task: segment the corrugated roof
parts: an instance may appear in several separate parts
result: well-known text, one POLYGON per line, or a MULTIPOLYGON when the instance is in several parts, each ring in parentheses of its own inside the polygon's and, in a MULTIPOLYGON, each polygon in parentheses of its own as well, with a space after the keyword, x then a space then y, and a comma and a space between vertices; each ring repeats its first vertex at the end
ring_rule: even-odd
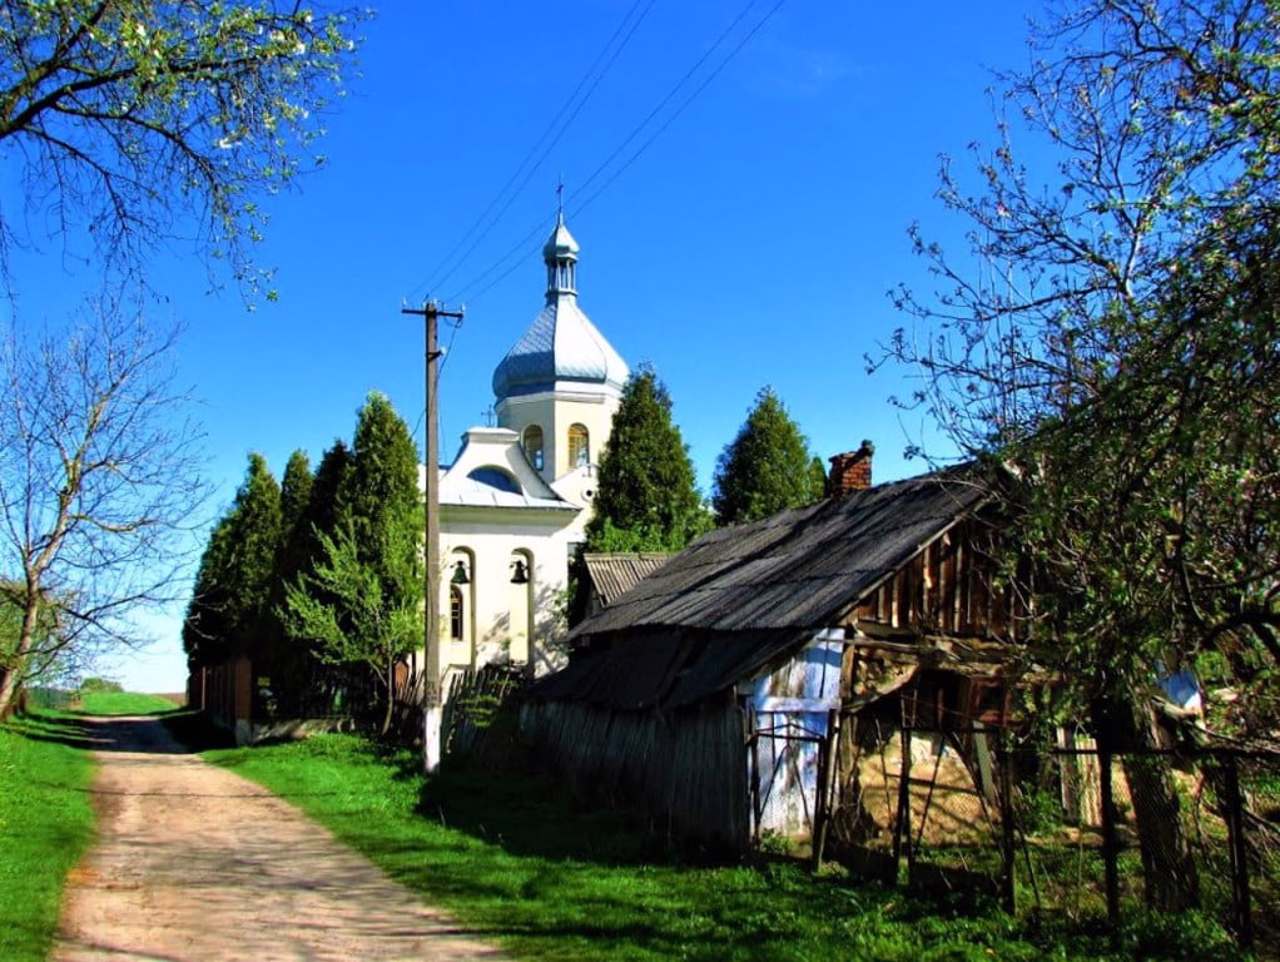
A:
POLYGON ((603 605, 608 606, 664 564, 672 555, 668 553, 646 552, 619 552, 615 553, 588 553, 583 556, 590 577, 603 605))
POLYGON ((982 488, 955 469, 879 486, 774 515, 759 522, 715 530, 705 535, 573 631, 575 637, 629 631, 644 627, 689 628, 716 631, 816 629, 824 627, 983 499, 982 488))

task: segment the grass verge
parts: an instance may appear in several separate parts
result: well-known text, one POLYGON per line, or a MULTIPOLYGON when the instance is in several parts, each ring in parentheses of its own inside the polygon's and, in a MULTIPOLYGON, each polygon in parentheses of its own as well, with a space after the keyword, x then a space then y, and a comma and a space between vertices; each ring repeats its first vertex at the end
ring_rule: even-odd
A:
POLYGON ((908 962, 1125 958, 1200 958, 1207 948, 1226 958, 1215 934, 1189 942, 1163 929, 1131 935, 1123 956, 1112 956, 1101 934, 1028 927, 989 906, 913 898, 897 890, 855 883, 834 873, 816 877, 784 859, 749 867, 684 864, 660 852, 612 812, 580 812, 552 782, 537 778, 474 772, 450 772, 425 780, 415 753, 388 751, 352 735, 326 735, 295 743, 207 752, 209 760, 251 778, 291 801, 407 886, 454 913, 463 924, 526 959, 597 960, 877 960, 908 962))
POLYGON ((156 695, 127 692, 86 692, 80 698, 80 711, 85 714, 99 716, 151 715, 177 711, 178 707, 170 700, 156 695))
POLYGON ((83 747, 83 731, 74 717, 49 711, 37 711, 0 726, 0 957, 9 962, 38 962, 46 957, 57 924, 62 890, 68 871, 74 866, 92 838, 94 819, 88 792, 93 766, 83 747))

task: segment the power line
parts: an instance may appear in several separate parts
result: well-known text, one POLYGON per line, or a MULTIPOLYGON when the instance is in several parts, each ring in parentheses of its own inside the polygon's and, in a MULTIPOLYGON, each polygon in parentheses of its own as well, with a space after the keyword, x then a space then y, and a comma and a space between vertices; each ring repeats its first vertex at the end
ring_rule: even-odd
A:
POLYGON ((605 182, 592 194, 574 209, 573 215, 580 213, 597 198, 632 165, 685 110, 736 56, 777 11, 786 0, 778 0, 727 55, 708 75, 702 82, 620 168, 613 172, 605 182))
POLYGON ((720 46, 756 4, 759 0, 749 0, 722 32, 649 113, 631 131, 627 136, 583 182, 575 188, 575 193, 585 190, 662 110, 720 46))
MULTIPOLYGON (((574 216, 583 211, 611 186, 630 166, 634 164, 724 69, 765 25, 786 0, 778 1, 769 9, 633 154, 572 212, 574 216)), ((593 172, 575 193, 579 193, 600 175, 623 150, 675 96, 688 80, 733 31, 759 0, 749 0, 730 24, 648 115, 635 127, 615 150, 593 172)), ((450 301, 456 301, 467 295, 473 301, 490 290, 521 266, 522 260, 516 261, 473 294, 472 290, 514 255, 528 250, 527 243, 550 222, 545 218, 514 246, 496 260, 491 266, 469 281, 450 301)))
POLYGON ((657 0, 635 0, 596 58, 586 71, 550 123, 497 194, 480 215, 428 277, 438 278, 429 285, 421 284, 414 290, 434 289, 442 285, 456 272, 502 218, 567 131, 619 57, 657 0), (454 257, 487 218, 488 222, 456 261, 454 257), (591 79, 606 56, 607 60, 595 79, 591 79), (524 177, 508 196, 508 192, 524 172, 524 177), (633 21, 633 15, 643 2, 644 7, 633 21), (537 161, 525 172, 526 167, 536 155, 537 161), (546 139, 559 127, 549 145, 546 139), (490 213, 501 203, 500 209, 489 219, 490 213), (590 80, 590 85, 579 100, 579 95, 590 80), (572 110, 561 125, 561 120, 572 106, 572 110), (614 46, 620 35, 622 40, 614 46))

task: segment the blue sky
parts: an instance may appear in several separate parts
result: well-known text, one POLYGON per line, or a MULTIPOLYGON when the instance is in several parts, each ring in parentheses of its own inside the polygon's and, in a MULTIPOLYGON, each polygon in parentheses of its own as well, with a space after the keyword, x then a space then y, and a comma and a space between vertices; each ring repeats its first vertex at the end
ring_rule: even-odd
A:
MULTIPOLYGON (((991 139, 990 68, 1025 64, 1026 17, 1040 5, 1016 2, 853 4, 836 0, 786 0, 741 51, 636 162, 569 224, 582 247, 578 283, 583 307, 629 363, 651 362, 668 385, 705 493, 720 449, 734 435, 759 387, 773 385, 823 458, 871 438, 877 445, 875 475, 882 481, 922 470, 901 455, 922 424, 893 410, 886 398, 910 390, 897 370, 866 376, 863 357, 907 319, 895 314, 885 292, 899 281, 932 288, 905 235, 912 221, 954 248, 962 229, 933 198, 940 152, 963 158, 971 141, 991 139)), ((629 9, 632 0, 570 0, 555 4, 385 2, 365 29, 360 75, 328 124, 326 168, 268 204, 273 219, 258 260, 276 267, 280 301, 248 314, 235 292, 210 293, 205 268, 180 247, 155 258, 151 274, 169 302, 156 310, 190 325, 181 348, 182 375, 199 395, 218 506, 230 501, 251 450, 263 451, 277 473, 297 446, 316 458, 337 436, 350 437, 356 409, 369 389, 383 389, 413 425, 422 402, 421 324, 398 313, 403 298, 422 299, 434 269, 513 173, 629 9)), ((657 0, 592 96, 504 215, 452 278, 429 293, 449 299, 555 209, 554 186, 562 174, 571 213, 583 202, 576 190, 742 10, 740 0, 691 4, 657 0)), ((441 381, 442 458, 452 457, 460 433, 491 404, 491 371, 542 306, 541 235, 512 262, 516 269, 480 297, 472 292, 441 381)), ((17 262, 21 318, 61 322, 91 274, 52 245, 17 262)), ((181 612, 149 619, 158 640, 146 654, 122 659, 112 670, 134 689, 178 690, 186 673, 178 639, 181 612)), ((725 51, 774 5, 763 0, 751 9, 725 51)), ((12 179, 0 183, 0 200, 13 207, 12 179)))

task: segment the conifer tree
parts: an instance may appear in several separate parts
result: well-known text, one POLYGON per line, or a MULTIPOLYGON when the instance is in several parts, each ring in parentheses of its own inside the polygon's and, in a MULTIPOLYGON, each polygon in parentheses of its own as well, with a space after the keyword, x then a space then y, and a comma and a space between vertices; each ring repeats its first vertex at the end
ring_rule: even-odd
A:
POLYGON ((303 516, 309 504, 311 491, 314 481, 308 456, 303 450, 298 449, 291 454, 283 474, 281 484, 281 514, 282 530, 287 542, 302 522, 303 516))
POLYGON ((718 524, 723 525, 754 521, 788 508, 810 503, 822 496, 815 493, 815 471, 807 440, 773 389, 767 386, 757 394, 755 403, 734 440, 725 447, 718 460, 714 483, 713 504, 718 524))
POLYGON ((298 526, 300 553, 299 571, 306 570, 320 558, 320 534, 333 534, 344 511, 344 495, 346 479, 352 468, 351 451, 342 439, 335 439, 334 443, 322 456, 311 484, 308 501, 298 526))
POLYGON ((816 455, 812 458, 810 465, 811 485, 811 500, 816 501, 827 496, 827 471, 821 458, 816 455))
POLYGON ((314 525, 321 553, 314 566, 286 588, 285 623, 291 633, 318 641, 317 657, 330 664, 366 666, 384 687, 383 733, 389 730, 394 706, 394 670, 397 662, 422 644, 423 574, 419 535, 422 520, 416 451, 407 426, 384 395, 374 391, 360 410, 349 467, 343 470, 340 455, 326 455, 312 492, 325 495, 336 474, 342 474, 335 493, 332 534, 314 525))
POLYGON ((679 550, 710 526, 695 484, 694 469, 678 428, 672 421, 670 395, 651 367, 643 367, 629 379, 613 419, 609 443, 601 460, 593 516, 587 527, 588 545, 593 550, 679 550))
POLYGON ((281 528, 280 490, 262 454, 250 453, 247 474, 229 510, 215 526, 200 565, 195 592, 184 627, 184 643, 194 664, 214 664, 234 653, 255 650, 272 630, 270 606, 281 528))

